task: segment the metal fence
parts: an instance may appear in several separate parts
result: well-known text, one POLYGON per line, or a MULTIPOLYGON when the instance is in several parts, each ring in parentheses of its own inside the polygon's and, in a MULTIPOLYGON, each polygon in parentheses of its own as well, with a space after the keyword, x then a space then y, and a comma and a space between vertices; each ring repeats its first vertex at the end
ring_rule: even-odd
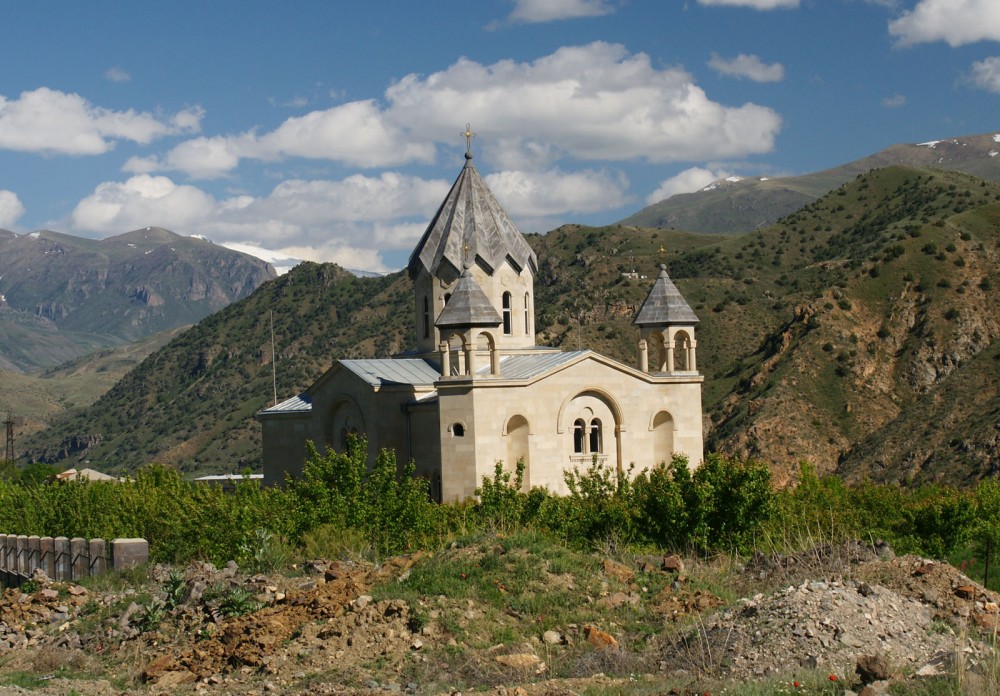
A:
POLYGON ((98 574, 110 569, 118 569, 147 562, 148 558, 148 542, 143 539, 115 539, 109 543, 102 539, 91 539, 0 534, 0 583, 6 586, 19 586, 33 575, 36 569, 41 569, 53 580, 70 581, 98 574))

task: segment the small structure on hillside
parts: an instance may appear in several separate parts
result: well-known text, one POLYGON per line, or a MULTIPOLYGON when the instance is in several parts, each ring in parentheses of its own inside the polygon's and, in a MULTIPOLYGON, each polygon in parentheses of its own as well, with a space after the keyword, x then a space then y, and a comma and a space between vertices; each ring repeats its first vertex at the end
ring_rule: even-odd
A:
POLYGON ((684 453, 695 467, 703 457, 701 374, 697 371, 695 329, 698 319, 662 267, 634 321, 639 330, 637 365, 629 366, 587 349, 567 351, 535 345, 534 278, 538 271, 536 255, 481 178, 467 149, 465 165, 410 257, 408 269, 413 282, 413 314, 416 347, 391 359, 339 360, 305 392, 258 413, 262 425, 265 484, 281 483, 286 475, 301 474, 308 439, 319 447, 344 448, 351 432, 366 436, 370 462, 380 448, 393 449, 399 461, 414 460, 418 474, 427 477, 436 500, 455 500, 470 496, 500 460, 509 471, 524 460, 524 487, 545 486, 557 493, 567 492, 563 472, 574 467, 585 468, 595 459, 624 472, 632 462, 640 469, 684 453))

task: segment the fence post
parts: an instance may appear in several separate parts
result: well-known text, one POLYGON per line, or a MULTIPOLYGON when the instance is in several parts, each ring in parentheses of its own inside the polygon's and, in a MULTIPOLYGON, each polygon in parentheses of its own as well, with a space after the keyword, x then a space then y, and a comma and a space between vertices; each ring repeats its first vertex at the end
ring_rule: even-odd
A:
POLYGON ((8 535, 4 534, 0 534, 0 580, 5 586, 10 584, 8 575, 7 554, 7 541, 8 535))
POLYGON ((106 544, 104 540, 99 538, 89 540, 89 575, 93 576, 104 572, 107 568, 107 564, 106 557, 107 557, 106 544))
POLYGON ((55 557, 55 547, 53 537, 42 537, 40 540, 40 565, 44 570, 50 579, 55 579, 56 568, 55 557))
POLYGON ((28 563, 27 552, 28 554, 28 537, 25 535, 18 535, 16 542, 16 554, 17 560, 16 571, 20 576, 25 577, 28 575, 27 569, 28 563))
POLYGON ((61 581, 71 580, 71 555, 70 540, 61 536, 54 539, 55 573, 54 579, 61 581))
POLYGON ((71 579, 76 580, 87 576, 87 572, 89 567, 88 550, 86 539, 77 537, 70 540, 71 559, 71 579))
POLYGON ((40 537, 36 535, 32 535, 28 537, 28 567, 27 576, 32 576, 35 570, 41 566, 41 562, 40 537))

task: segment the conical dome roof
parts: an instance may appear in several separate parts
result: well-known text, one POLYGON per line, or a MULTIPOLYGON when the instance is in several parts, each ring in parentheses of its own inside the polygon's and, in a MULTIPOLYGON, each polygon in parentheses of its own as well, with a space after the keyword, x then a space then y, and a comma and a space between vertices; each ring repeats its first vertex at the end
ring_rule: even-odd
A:
POLYGON ((667 274, 666 266, 661 264, 660 273, 633 322, 637 326, 653 326, 686 325, 696 324, 700 321, 667 274))
POLYGON ((436 277, 443 263, 448 262, 456 272, 464 268, 466 258, 477 262, 491 273, 507 258, 517 270, 530 266, 531 274, 537 273, 537 257, 481 178, 472 162, 472 152, 466 152, 466 164, 410 257, 408 267, 411 277, 415 277, 421 267, 436 277))

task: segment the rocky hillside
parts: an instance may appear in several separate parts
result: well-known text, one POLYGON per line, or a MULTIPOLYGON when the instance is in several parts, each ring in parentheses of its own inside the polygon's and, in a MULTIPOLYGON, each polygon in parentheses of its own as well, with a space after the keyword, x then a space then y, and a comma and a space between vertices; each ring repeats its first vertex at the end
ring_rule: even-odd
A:
POLYGON ((380 564, 317 560, 298 565, 293 574, 248 575, 232 564, 222 569, 198 562, 182 570, 162 566, 81 586, 38 577, 23 588, 6 590, 0 600, 0 693, 21 694, 193 693, 236 694, 455 694, 468 691, 503 696, 568 696, 579 693, 682 694, 841 693, 869 688, 868 693, 995 693, 997 657, 989 636, 997 627, 999 597, 948 565, 911 556, 895 557, 891 548, 852 543, 819 547, 791 556, 755 556, 745 566, 660 556, 583 554, 532 536, 465 539, 440 553, 391 558, 380 564))
POLYGON ((47 231, 21 235, 0 231, 0 369, 28 371, 40 367, 50 367, 97 349, 134 341, 153 334, 194 323, 234 301, 243 298, 275 275, 274 269, 263 261, 195 238, 182 237, 160 228, 146 228, 98 241, 47 231))
POLYGON ((710 233, 739 234, 768 225, 810 203, 857 176, 877 168, 892 166, 928 167, 965 173, 1000 183, 1000 134, 990 133, 915 144, 898 144, 864 158, 824 171, 793 177, 733 177, 717 181, 698 192, 677 195, 649 206, 623 220, 621 224, 647 227, 672 228, 710 233))
MULTIPOLYGON (((769 227, 736 238, 614 225, 606 228, 564 227, 530 239, 541 264, 535 286, 539 342, 569 348, 588 346, 633 365, 637 335, 630 322, 663 261, 701 320, 698 330, 699 367, 706 375, 704 395, 708 449, 761 458, 772 465, 778 482, 791 480, 803 459, 813 462, 819 471, 919 481, 929 476, 964 482, 985 476, 997 466, 996 340, 1000 332, 1000 246, 1000 185, 953 172, 892 167, 861 176, 769 227)), ((332 266, 306 264, 197 325, 146 360, 94 406, 25 441, 31 457, 69 465, 86 458, 108 469, 132 468, 157 459, 191 471, 221 472, 259 467, 259 431, 251 415, 272 399, 268 313, 274 311, 279 399, 293 395, 316 379, 336 357, 386 356, 412 343, 410 282, 402 275, 362 280, 332 266)))

